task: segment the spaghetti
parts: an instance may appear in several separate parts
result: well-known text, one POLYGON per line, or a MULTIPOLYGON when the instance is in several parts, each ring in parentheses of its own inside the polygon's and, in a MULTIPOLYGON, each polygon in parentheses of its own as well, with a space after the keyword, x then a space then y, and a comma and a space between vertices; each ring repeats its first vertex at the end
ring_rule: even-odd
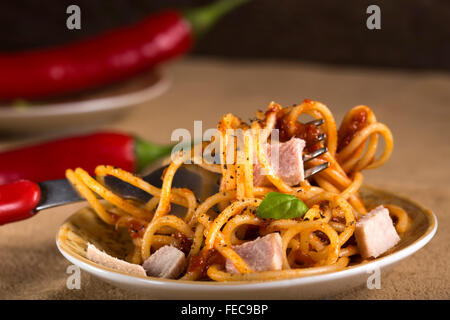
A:
MULTIPOLYGON (((393 137, 388 127, 377 121, 371 109, 366 106, 356 106, 348 112, 338 131, 333 115, 326 106, 316 101, 306 100, 301 104, 284 108, 272 102, 265 113, 258 112, 255 120, 250 124, 244 123, 234 115, 228 114, 221 119, 218 126, 220 164, 202 163, 202 167, 221 174, 220 190, 199 204, 191 189, 172 188, 172 180, 178 168, 191 154, 177 154, 164 173, 162 188, 152 186, 138 177, 121 169, 105 165, 96 168, 96 180, 88 175, 83 169, 67 170, 67 177, 105 223, 118 227, 127 227, 136 249, 127 257, 129 262, 140 264, 161 246, 170 245, 183 249, 190 263, 180 279, 189 280, 237 281, 283 279, 340 270, 355 262, 361 261, 354 237, 356 221, 368 212, 358 193, 363 181, 362 170, 377 168, 388 160, 393 149, 393 137), (310 152, 327 146, 328 152, 305 163, 305 169, 329 162, 329 168, 302 182, 297 186, 291 186, 285 183, 272 167, 264 147, 274 130, 278 130, 280 141, 285 142, 293 137, 302 138, 306 142, 305 152, 310 152), (270 233, 279 233, 282 243, 282 269, 274 271, 254 271, 234 248, 255 238, 270 233), (267 193, 272 191, 293 195, 306 204, 309 209, 301 218, 287 219, 263 219, 255 213, 267 193), (147 203, 139 203, 119 197, 104 186, 103 177, 112 175, 149 193, 154 197, 147 203), (259 162, 271 186, 261 187, 255 185, 253 179, 254 161, 259 162), (300 122, 299 117, 304 114, 324 120, 319 128, 300 122), (186 207, 184 218, 171 214, 171 203, 186 207), (384 152, 376 159, 379 136, 385 138, 384 152), (243 130, 243 148, 239 148, 238 137, 231 132, 237 129, 243 130), (230 261, 238 272, 233 274, 226 271, 224 267, 226 259, 230 261), (95 195, 105 199, 110 205, 106 206, 95 195), (326 141, 319 141, 318 136, 325 133, 326 141)), ((396 230, 400 235, 408 229, 408 214, 401 208, 387 203, 386 207, 396 222, 396 230)))

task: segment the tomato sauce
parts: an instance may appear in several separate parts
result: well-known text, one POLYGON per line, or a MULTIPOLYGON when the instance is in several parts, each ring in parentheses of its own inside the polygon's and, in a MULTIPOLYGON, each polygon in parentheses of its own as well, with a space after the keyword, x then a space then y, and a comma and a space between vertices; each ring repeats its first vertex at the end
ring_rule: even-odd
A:
POLYGON ((299 249, 298 249, 293 252, 293 253, 295 260, 295 262, 299 264, 303 267, 310 267, 314 265, 315 263, 315 261, 308 255, 304 253, 299 249))
POLYGON ((188 272, 198 273, 201 274, 202 278, 207 278, 207 271, 210 266, 215 264, 223 266, 225 265, 225 259, 216 249, 211 249, 206 251, 202 250, 198 255, 192 256, 189 262, 188 268, 188 272))
POLYGON ((142 238, 144 234, 145 230, 145 228, 143 225, 136 221, 133 221, 129 223, 127 227, 128 227, 128 231, 131 237, 134 238, 142 238))
POLYGON ((310 152, 314 151, 320 148, 322 146, 318 140, 322 132, 321 132, 320 128, 312 124, 304 124, 300 122, 296 121, 289 121, 287 117, 278 118, 275 128, 279 130, 279 137, 281 142, 289 141, 292 137, 296 137, 304 140, 306 144, 305 151, 310 152))
POLYGON ((187 237, 182 233, 180 232, 176 232, 174 235, 175 239, 178 239, 179 241, 179 245, 177 245, 177 248, 187 255, 189 252, 191 248, 193 240, 187 237))
POLYGON ((254 240, 260 236, 260 228, 259 226, 251 225, 247 225, 246 228, 245 232, 245 236, 244 240, 246 240, 250 241, 254 240))
POLYGON ((343 124, 339 130, 338 135, 338 152, 345 148, 351 141, 358 131, 362 130, 363 128, 367 126, 367 112, 364 110, 360 110, 354 113, 350 121, 346 123, 346 125, 343 124))
MULTIPOLYGON (((129 234, 131 238, 139 238, 143 237, 145 230, 145 226, 143 225, 139 222, 135 220, 132 220, 132 221, 125 225, 119 225, 127 228, 129 234)), ((117 224, 117 221, 122 217, 110 211, 107 211, 108 214, 110 214, 115 224, 117 224)))

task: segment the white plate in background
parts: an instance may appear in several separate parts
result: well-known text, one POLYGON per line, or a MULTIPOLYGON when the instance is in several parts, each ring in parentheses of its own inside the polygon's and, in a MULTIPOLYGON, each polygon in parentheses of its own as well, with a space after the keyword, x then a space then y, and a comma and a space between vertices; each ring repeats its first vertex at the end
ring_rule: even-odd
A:
POLYGON ((131 108, 160 96, 170 87, 170 81, 159 72, 154 70, 103 88, 92 90, 78 94, 42 101, 32 102, 32 106, 17 106, 0 104, 0 133, 11 133, 15 134, 45 132, 64 130, 79 127, 93 126, 110 121, 123 115, 131 108))

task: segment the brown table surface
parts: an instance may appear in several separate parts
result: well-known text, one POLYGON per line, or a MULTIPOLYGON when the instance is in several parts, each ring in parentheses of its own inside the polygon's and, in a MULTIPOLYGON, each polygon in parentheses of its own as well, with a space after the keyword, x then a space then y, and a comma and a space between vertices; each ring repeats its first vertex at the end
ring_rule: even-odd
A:
MULTIPOLYGON (((129 131, 149 140, 168 144, 172 132, 175 128, 186 128, 192 131, 194 120, 203 120, 203 129, 212 128, 224 112, 232 112, 246 119, 251 117, 256 108, 264 109, 272 99, 283 105, 297 103, 306 98, 322 101, 331 109, 339 123, 347 109, 359 104, 366 104, 374 110, 378 120, 387 124, 392 130, 395 140, 395 149, 391 158, 385 166, 374 171, 365 171, 365 182, 383 188, 406 195, 432 209, 438 216, 439 227, 435 238, 423 249, 401 262, 389 273, 382 276, 381 290, 359 288, 332 298, 345 299, 450 299, 450 216, 447 211, 450 206, 450 171, 448 165, 450 157, 450 79, 449 74, 316 66, 292 63, 262 62, 226 62, 222 61, 185 59, 167 67, 166 73, 174 80, 170 91, 161 97, 135 108, 125 117, 102 127, 129 131)), ((0 298, 7 299, 124 299, 141 297, 106 284, 82 271, 81 290, 70 290, 66 288, 68 263, 58 251, 55 244, 55 235, 59 225, 78 208, 85 204, 75 204, 48 210, 29 220, 0 227, 0 298)), ((3 138, 0 142, 1 149, 29 140, 22 138, 3 138)))

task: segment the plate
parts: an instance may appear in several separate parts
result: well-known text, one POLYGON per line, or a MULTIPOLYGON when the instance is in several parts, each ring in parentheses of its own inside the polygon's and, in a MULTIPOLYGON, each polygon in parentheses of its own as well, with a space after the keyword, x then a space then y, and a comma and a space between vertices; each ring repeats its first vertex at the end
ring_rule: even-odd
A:
POLYGON ((153 70, 109 86, 73 95, 32 102, 32 106, 23 107, 0 104, 0 132, 17 134, 66 130, 69 128, 94 126, 124 115, 130 108, 160 96, 169 88, 170 82, 159 70, 153 70))
POLYGON ((386 272, 395 264, 411 255, 420 249, 431 240, 437 229, 437 220, 435 215, 429 210, 405 197, 365 185, 360 190, 360 194, 365 204, 369 207, 384 203, 399 205, 407 211, 411 221, 411 225, 408 231, 401 236, 401 241, 394 248, 384 255, 367 263, 352 266, 340 271, 292 279, 257 282, 230 282, 226 283, 171 280, 157 278, 133 276, 104 267, 86 259, 86 249, 88 241, 118 257, 124 257, 132 247, 128 234, 125 230, 118 232, 100 220, 91 208, 85 208, 75 213, 61 226, 57 235, 57 244, 58 248, 65 258, 85 271, 115 286, 143 294, 145 297, 157 299, 306 299, 313 299, 329 297, 358 286, 364 286, 375 270, 379 269, 382 275, 386 272))

